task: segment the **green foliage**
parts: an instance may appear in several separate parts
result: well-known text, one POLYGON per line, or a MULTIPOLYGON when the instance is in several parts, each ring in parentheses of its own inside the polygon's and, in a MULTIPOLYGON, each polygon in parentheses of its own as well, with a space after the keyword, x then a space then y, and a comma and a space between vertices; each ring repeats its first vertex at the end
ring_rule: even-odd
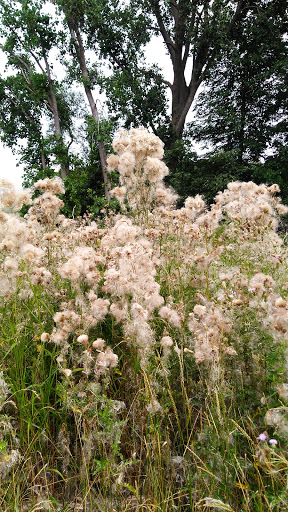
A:
POLYGON ((211 152, 201 156, 192 150, 189 139, 182 139, 174 143, 171 148, 165 152, 165 159, 170 171, 170 173, 166 180, 168 184, 172 185, 179 195, 179 204, 183 203, 187 196, 192 196, 201 193, 209 205, 212 203, 215 196, 219 190, 224 190, 229 182, 240 180, 241 181, 253 181, 258 184, 264 183, 270 185, 274 183, 279 184, 281 193, 280 194, 284 203, 288 204, 287 156, 287 152, 285 148, 280 148, 279 152, 273 156, 269 156, 264 162, 259 162, 239 161, 238 156, 236 151, 211 152))
POLYGON ((215 64, 210 70, 204 82, 205 87, 199 96, 196 107, 195 121, 191 125, 191 134, 198 140, 207 141, 222 151, 236 151, 239 159, 256 161, 265 154, 265 150, 277 145, 277 140, 284 147, 287 134, 287 82, 286 78, 287 60, 287 40, 286 36, 288 20, 285 4, 282 0, 277 0, 273 2, 259 2, 259 6, 252 8, 248 16, 242 17, 231 32, 230 44, 223 48, 215 64))
POLYGON ((26 174, 32 169, 32 176, 42 171, 49 173, 51 167, 59 165, 66 173, 69 168, 69 158, 66 140, 67 135, 71 136, 71 126, 75 100, 73 95, 69 93, 61 82, 52 78, 52 66, 49 62, 49 52, 56 47, 59 42, 58 33, 58 23, 52 21, 50 17, 42 12, 43 2, 18 2, 4 0, 0 2, 1 14, 1 25, 0 30, 5 42, 0 46, 7 59, 6 68, 7 72, 1 79, 0 133, 3 141, 21 156, 21 163, 25 165, 26 174), (44 118, 49 125, 48 133, 44 137, 43 122, 44 118))
POLYGON ((249 166, 239 165, 236 156, 231 152, 221 152, 204 156, 198 156, 196 152, 192 150, 190 142, 186 140, 176 141, 170 150, 166 151, 165 155, 166 161, 170 171, 167 182, 172 185, 179 195, 180 203, 183 203, 187 196, 194 196, 201 193, 209 205, 219 190, 224 190, 229 182, 239 180, 248 180, 252 177, 249 173, 249 166))
POLYGON ((110 76, 101 80, 102 86, 107 95, 107 106, 109 107, 112 117, 123 123, 125 128, 129 128, 132 126, 144 126, 152 129, 154 133, 158 133, 163 130, 163 127, 169 125, 169 119, 167 115, 167 101, 162 77, 158 68, 155 66, 147 70, 133 65, 133 64, 123 69, 118 69, 110 76))
MULTIPOLYGON (((75 157, 70 159, 70 171, 65 180, 65 187, 64 206, 63 213, 68 216, 78 217, 87 213, 97 217, 102 215, 102 211, 109 207, 116 211, 120 209, 116 200, 113 199, 108 202, 105 196, 98 146, 99 141, 103 141, 106 145, 111 144, 111 137, 114 130, 113 122, 106 120, 97 123, 91 116, 87 116, 84 135, 87 154, 85 158, 75 157)), ((118 180, 111 177, 111 186, 116 185, 118 180)))

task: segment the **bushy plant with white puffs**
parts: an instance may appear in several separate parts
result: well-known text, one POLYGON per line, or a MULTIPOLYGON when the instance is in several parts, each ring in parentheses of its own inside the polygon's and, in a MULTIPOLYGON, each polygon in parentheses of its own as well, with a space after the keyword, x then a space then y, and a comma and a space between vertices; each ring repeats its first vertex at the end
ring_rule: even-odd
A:
POLYGON ((32 191, 16 192, 10 184, 1 181, 0 242, 1 251, 0 286, 1 333, 0 418, 0 478, 5 482, 0 491, 0 510, 106 510, 204 510, 208 509, 243 511, 284 510, 287 503, 287 442, 288 300, 287 248, 277 231, 278 216, 288 211, 279 200, 279 187, 236 182, 215 197, 215 203, 208 207, 200 195, 187 198, 182 208, 176 208, 177 195, 163 183, 168 170, 163 160, 163 144, 156 136, 142 128, 119 132, 113 143, 114 153, 108 157, 108 170, 120 172, 120 186, 111 191, 122 207, 122 214, 108 213, 104 225, 88 218, 68 219, 61 215, 63 184, 59 178, 40 180, 34 186, 39 196, 32 200, 32 191), (16 213, 24 202, 31 205, 23 219, 16 213))

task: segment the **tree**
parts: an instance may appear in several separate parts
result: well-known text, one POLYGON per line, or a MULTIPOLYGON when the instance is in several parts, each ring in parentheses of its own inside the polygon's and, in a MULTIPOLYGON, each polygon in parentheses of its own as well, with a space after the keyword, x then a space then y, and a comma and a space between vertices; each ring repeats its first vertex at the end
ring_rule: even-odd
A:
MULTIPOLYGON (((87 17, 86 12, 89 7, 89 1, 85 6, 81 0, 55 0, 55 3, 64 15, 64 22, 67 26, 70 32, 72 47, 74 49, 75 63, 80 72, 80 79, 83 84, 84 89, 90 108, 93 119, 98 125, 100 122, 100 118, 93 92, 93 85, 88 68, 84 40, 85 30, 87 22, 87 17)), ((103 140, 98 140, 98 146, 105 192, 106 197, 110 200, 110 188, 109 181, 106 170, 106 152, 103 140)))
MULTIPOLYGON (((162 80, 162 83, 170 88, 172 95, 172 104, 171 127, 176 138, 181 137, 183 132, 187 115, 194 101, 201 84, 208 75, 223 48, 229 44, 232 30, 237 23, 250 12, 252 7, 248 0, 231 1, 227 0, 217 0, 213 2, 206 0, 161 0, 131 0, 129 5, 136 18, 140 14, 146 18, 146 31, 150 36, 154 34, 162 36, 170 58, 173 69, 173 83, 162 80), (192 63, 192 72, 188 71, 192 63)), ((109 55, 111 62, 113 62, 113 56, 109 55)))
POLYGON ((286 4, 281 0, 275 0, 272 2, 264 3, 250 12, 249 16, 242 19, 232 32, 231 45, 219 59, 206 82, 204 91, 200 94, 196 111, 195 122, 191 132, 196 139, 210 142, 215 147, 225 151, 236 151, 240 162, 244 159, 257 161, 260 156, 264 156, 267 149, 283 144, 287 136, 287 67, 288 63, 287 42, 288 14, 286 4))
MULTIPOLYGON (((148 42, 150 36, 146 29, 146 17, 142 14, 135 14, 134 10, 127 4, 122 4, 117 0, 54 0, 60 12, 64 14, 64 21, 70 33, 71 38, 70 51, 74 55, 72 74, 74 80, 82 82, 94 121, 99 125, 100 118, 94 93, 96 85, 107 94, 111 117, 117 122, 121 116, 122 123, 128 127, 131 123, 149 126, 155 131, 167 120, 165 94, 158 94, 163 88, 162 80, 157 69, 147 69, 141 60, 143 56, 142 48, 144 44, 148 42), (87 57, 87 51, 93 52, 95 61, 91 64, 87 57), (107 65, 108 61, 112 67, 107 75, 107 65), (103 66, 106 62, 106 72, 103 66)), ((98 145, 106 194, 109 198, 109 186, 106 171, 106 153, 103 141, 99 140, 98 145)))
POLYGON ((71 112, 63 93, 63 88, 60 83, 53 78, 51 65, 49 61, 49 54, 56 44, 58 35, 56 26, 47 15, 41 12, 42 2, 34 0, 33 2, 28 1, 0 0, 1 16, 1 34, 5 42, 0 46, 7 58, 7 66, 10 70, 10 75, 1 78, 1 88, 2 102, 0 108, 0 126, 3 140, 11 147, 15 147, 20 139, 26 138, 28 146, 35 148, 36 143, 43 172, 47 167, 47 160, 48 146, 43 135, 42 122, 43 115, 52 121, 55 145, 51 148, 51 136, 49 141, 50 149, 55 156, 61 167, 61 177, 66 177, 69 171, 69 164, 68 145, 64 142, 63 132, 71 136, 71 112))
POLYGON ((119 0, 89 0, 89 6, 86 10, 87 21, 86 26, 86 32, 88 45, 97 55, 99 60, 104 59, 109 63, 109 71, 104 71, 97 67, 94 72, 95 79, 107 96, 107 104, 111 117, 126 127, 142 125, 153 130, 158 136, 163 136, 163 128, 167 130, 169 124, 168 105, 165 90, 167 85, 158 66, 149 66, 145 61, 144 49, 151 37, 151 33, 147 24, 147 14, 144 9, 135 8, 132 2, 119 2, 119 0))

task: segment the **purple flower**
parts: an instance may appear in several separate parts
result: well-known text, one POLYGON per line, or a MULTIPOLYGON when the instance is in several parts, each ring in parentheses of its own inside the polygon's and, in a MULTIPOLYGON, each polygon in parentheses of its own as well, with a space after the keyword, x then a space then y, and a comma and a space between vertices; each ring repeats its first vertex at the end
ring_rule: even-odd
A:
POLYGON ((278 443, 276 439, 270 439, 269 442, 269 444, 273 445, 277 445, 278 443))
POLYGON ((256 438, 261 441, 265 441, 267 438, 267 437, 265 433, 262 433, 256 438))

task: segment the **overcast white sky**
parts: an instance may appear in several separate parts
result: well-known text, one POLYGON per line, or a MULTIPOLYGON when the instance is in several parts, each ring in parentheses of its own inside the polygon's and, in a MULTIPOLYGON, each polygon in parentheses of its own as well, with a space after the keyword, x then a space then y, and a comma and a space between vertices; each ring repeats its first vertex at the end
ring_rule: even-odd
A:
MULTIPOLYGON (((0 177, 8 180, 14 184, 18 190, 21 188, 22 181, 23 167, 21 166, 17 166, 17 158, 8 147, 4 147, 0 140, 0 177)), ((151 63, 156 63, 162 67, 166 80, 173 81, 172 68, 167 52, 161 39, 154 37, 147 47, 146 53, 147 61, 151 63)))

